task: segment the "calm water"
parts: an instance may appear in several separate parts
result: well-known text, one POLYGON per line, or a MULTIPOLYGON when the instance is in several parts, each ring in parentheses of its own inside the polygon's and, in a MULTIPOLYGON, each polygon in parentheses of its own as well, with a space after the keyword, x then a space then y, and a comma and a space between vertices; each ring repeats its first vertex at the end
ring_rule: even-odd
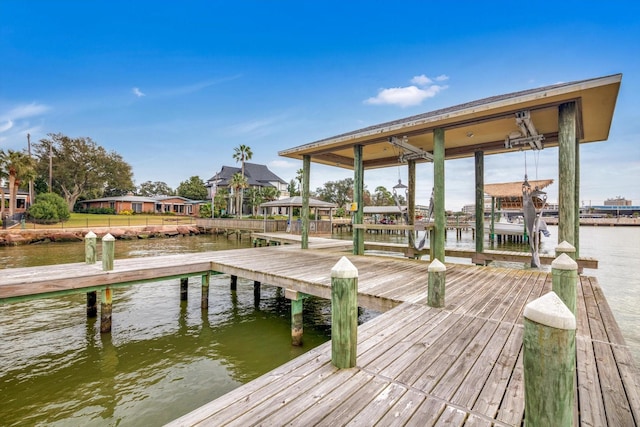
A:
MULTIPOLYGON (((253 299, 253 283, 239 279, 237 292, 229 291, 229 276, 211 276, 209 312, 203 315, 199 307, 200 279, 190 278, 189 302, 180 304, 178 281, 166 281, 139 285, 115 290, 113 314, 113 333, 100 335, 98 321, 85 318, 85 295, 79 295, 0 305, 0 425, 105 426, 161 425, 278 366, 329 339, 330 307, 326 301, 315 299, 305 301, 304 347, 298 348, 290 346, 289 303, 278 289, 263 285, 260 302, 253 299)), ((600 259, 600 269, 585 272, 597 276, 636 359, 640 363, 640 243, 640 227, 586 227, 581 230, 582 255, 600 259)), ((116 258, 229 249, 248 245, 223 238, 200 236, 185 238, 116 242, 116 258)), ((4 268, 84 261, 84 244, 46 244, 0 249, 0 263, 4 268)), ((470 233, 457 242, 453 233, 448 236, 447 246, 472 246, 470 233)), ((556 230, 552 229, 553 236, 543 242, 542 252, 552 252, 555 245, 556 230)), ((376 314, 364 311, 361 322, 376 314)), ((385 236, 380 239, 402 241, 401 237, 385 236)))

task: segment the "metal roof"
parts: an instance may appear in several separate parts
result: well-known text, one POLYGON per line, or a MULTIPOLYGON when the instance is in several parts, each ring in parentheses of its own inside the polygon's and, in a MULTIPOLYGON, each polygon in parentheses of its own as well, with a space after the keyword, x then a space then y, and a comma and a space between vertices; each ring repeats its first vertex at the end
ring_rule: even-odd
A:
MULTIPOLYGON (((302 197, 300 196, 288 197, 290 198, 281 199, 263 203, 259 207, 301 207, 303 203, 302 197)), ((315 199, 309 198, 309 207, 328 208, 335 208, 338 206, 336 204, 315 199)))
POLYGON ((363 162, 365 169, 400 165, 398 149, 388 142, 391 137, 406 138, 409 144, 428 152, 433 152, 433 130, 440 128, 445 130, 445 159, 472 157, 475 151, 481 150, 488 154, 494 154, 522 149, 505 147, 505 137, 519 130, 515 118, 516 112, 529 111, 537 132, 544 135, 544 147, 558 146, 558 105, 575 100, 577 107, 577 138, 580 143, 602 141, 608 138, 622 74, 608 76, 536 88, 487 98, 372 126, 280 151, 279 155, 296 159, 301 159, 308 154, 313 162, 352 169, 354 164, 353 145, 363 145, 363 162))

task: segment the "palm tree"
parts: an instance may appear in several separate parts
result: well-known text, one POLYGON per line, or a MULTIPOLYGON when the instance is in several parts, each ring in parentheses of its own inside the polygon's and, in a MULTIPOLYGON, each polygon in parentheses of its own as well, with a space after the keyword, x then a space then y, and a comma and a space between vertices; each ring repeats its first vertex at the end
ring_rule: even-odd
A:
MULTIPOLYGON (((253 157, 253 153, 248 145, 241 144, 232 150, 234 151, 233 156, 236 162, 242 162, 242 176, 245 177, 244 170, 244 164, 247 160, 251 160, 251 157, 253 157)), ((244 189, 247 186, 240 188, 240 213, 242 213, 242 204, 244 197, 244 189)))
MULTIPOLYGON (((234 153, 233 157, 237 162, 241 162, 241 175, 244 179, 245 175, 245 162, 251 159, 253 154, 250 147, 242 144, 235 148, 234 149, 234 153)), ((242 213, 243 190, 246 186, 239 191, 241 192, 240 197, 240 208, 239 212, 242 213)))
POLYGON ((15 209, 17 196, 17 192, 22 181, 34 179, 36 175, 35 170, 35 160, 28 155, 25 151, 15 151, 10 149, 6 151, 0 149, 0 167, 4 176, 8 176, 9 180, 9 215, 13 216, 15 209))
POLYGON ((242 214, 242 189, 247 188, 248 186, 246 177, 245 177, 239 173, 233 174, 230 184, 231 188, 234 189, 234 193, 236 200, 236 215, 239 219, 242 214))

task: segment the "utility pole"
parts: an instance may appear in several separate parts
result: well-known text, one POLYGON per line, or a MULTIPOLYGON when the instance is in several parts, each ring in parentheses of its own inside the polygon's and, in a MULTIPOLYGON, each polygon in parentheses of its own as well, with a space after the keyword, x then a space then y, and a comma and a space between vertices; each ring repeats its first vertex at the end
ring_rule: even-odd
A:
MULTIPOLYGON (((34 196, 33 179, 29 179, 29 205, 33 204, 34 202, 34 196)), ((27 133, 28 149, 28 153, 30 159, 31 157, 31 150, 30 135, 31 134, 27 133)))
POLYGON ((48 190, 51 194, 52 190, 52 149, 53 141, 50 141, 49 148, 49 181, 48 186, 49 186, 48 190))

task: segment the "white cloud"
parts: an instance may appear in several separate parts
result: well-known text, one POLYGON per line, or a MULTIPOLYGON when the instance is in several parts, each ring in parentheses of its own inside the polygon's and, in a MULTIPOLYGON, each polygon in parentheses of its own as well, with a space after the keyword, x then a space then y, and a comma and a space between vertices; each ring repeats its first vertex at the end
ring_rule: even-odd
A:
POLYGON ((286 169, 297 168, 295 167, 300 168, 300 164, 296 163, 286 160, 274 160, 270 162, 269 161, 268 166, 276 168, 286 169))
POLYGON ((4 125, 0 125, 0 133, 3 132, 4 132, 12 128, 13 126, 13 121, 8 119, 4 125))
POLYGON ((423 75, 413 77, 410 82, 419 86, 424 86, 429 84, 433 82, 431 79, 426 76, 427 75, 421 74, 423 75))
POLYGON ((133 89, 132 87, 132 92, 135 96, 140 97, 146 96, 138 87, 134 87, 133 89))
POLYGON ((11 122, 13 121, 27 118, 40 115, 48 111, 51 108, 43 104, 38 104, 34 102, 32 103, 19 105, 8 111, 4 113, 0 114, 0 121, 7 121, 11 122))
MULTIPOLYGON (((397 105, 401 107, 407 107, 421 104, 424 99, 431 98, 438 94, 449 86, 444 85, 433 84, 433 80, 423 74, 422 75, 414 76, 411 80, 412 85, 404 87, 386 88, 380 89, 377 96, 369 98, 363 102, 372 105, 397 105)), ((448 79, 447 75, 440 75, 434 79, 440 82, 448 79)))

